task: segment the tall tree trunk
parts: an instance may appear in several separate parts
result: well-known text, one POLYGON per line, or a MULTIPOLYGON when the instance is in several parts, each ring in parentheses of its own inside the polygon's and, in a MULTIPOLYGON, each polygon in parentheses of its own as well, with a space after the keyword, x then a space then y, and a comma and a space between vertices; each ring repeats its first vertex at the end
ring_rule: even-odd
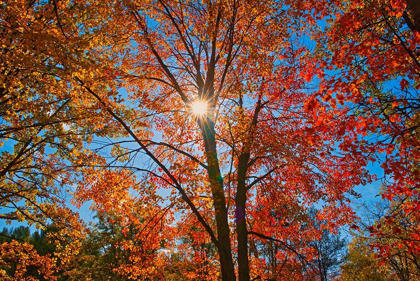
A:
MULTIPOLYGON (((251 149, 253 145, 253 138, 256 126, 257 126, 259 113, 263 106, 262 103, 261 96, 260 94, 249 129, 248 134, 244 141, 242 151, 238 163, 237 182, 238 180, 236 199, 235 197, 236 213, 236 225, 238 249, 238 269, 239 281, 249 281, 250 279, 249 261, 248 252, 248 234, 246 222, 246 212, 247 190, 246 182, 249 163, 250 161, 251 149)), ((242 98, 239 103, 242 105, 242 98)))
POLYGON ((250 279, 249 269, 248 246, 248 236, 246 222, 246 178, 247 166, 249 161, 250 155, 249 153, 245 153, 240 156, 238 166, 238 181, 237 192, 235 200, 236 210, 236 229, 237 233, 238 253, 238 265, 239 281, 249 281, 250 279))
POLYGON ((224 191, 223 186, 223 179, 220 172, 219 163, 217 154, 214 127, 214 123, 208 118, 198 119, 198 122, 202 133, 205 145, 205 151, 208 167, 208 173, 215 211, 218 240, 218 245, 217 245, 219 253, 222 275, 222 279, 226 281, 236 281, 230 239, 230 230, 228 220, 228 216, 224 191))

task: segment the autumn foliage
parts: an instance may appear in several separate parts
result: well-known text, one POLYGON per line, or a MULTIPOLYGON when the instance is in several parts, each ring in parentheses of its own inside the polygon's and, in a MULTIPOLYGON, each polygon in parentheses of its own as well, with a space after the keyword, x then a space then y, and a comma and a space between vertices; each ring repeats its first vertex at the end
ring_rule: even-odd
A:
POLYGON ((0 218, 7 223, 22 222, 47 232, 46 242, 53 246, 49 253, 41 253, 24 239, 13 239, 0 245, 0 275, 6 280, 325 280, 338 276, 338 260, 326 257, 340 253, 330 250, 344 243, 332 236, 347 227, 373 237, 371 244, 354 241, 346 263, 342 266, 343 278, 351 275, 357 263, 352 248, 373 249, 357 261, 384 263, 403 250, 417 259, 420 253, 419 220, 419 79, 420 11, 412 0, 332 1, 245 0, 201 1, 190 0, 56 1, 0 1, 0 162, 0 218), (354 203, 360 196, 354 189, 382 180, 381 199, 389 203, 393 209, 364 228, 357 219, 354 203), (196 100, 206 104, 206 113, 194 114, 192 106, 196 100), (74 211, 88 207, 95 217, 90 219, 74 211), (372 163, 379 163, 384 177, 369 170, 372 163))

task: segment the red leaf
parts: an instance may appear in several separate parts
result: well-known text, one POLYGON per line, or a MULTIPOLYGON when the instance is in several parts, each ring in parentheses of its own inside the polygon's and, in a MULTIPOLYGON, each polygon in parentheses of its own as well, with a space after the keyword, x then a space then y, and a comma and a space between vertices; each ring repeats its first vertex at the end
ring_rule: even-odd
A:
POLYGON ((407 80, 403 79, 400 81, 401 90, 402 90, 406 89, 409 83, 407 80))

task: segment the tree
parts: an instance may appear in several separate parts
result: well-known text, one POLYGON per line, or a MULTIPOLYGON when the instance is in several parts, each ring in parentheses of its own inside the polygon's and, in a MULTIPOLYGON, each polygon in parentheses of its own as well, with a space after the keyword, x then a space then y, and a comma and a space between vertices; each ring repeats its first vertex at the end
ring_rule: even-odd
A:
POLYGON ((318 210, 312 207, 304 213, 300 213, 301 219, 300 232, 301 234, 299 242, 289 240, 287 245, 282 241, 258 234, 257 238, 267 239, 267 241, 262 240, 251 241, 250 251, 256 258, 260 257, 266 260, 266 264, 261 265, 262 269, 258 272, 262 280, 289 280, 292 278, 298 280, 332 280, 339 275, 339 266, 343 262, 346 252, 346 244, 345 240, 341 238, 340 232, 332 233, 326 228, 328 222, 319 220, 317 217, 318 210))
POLYGON ((372 253, 368 244, 368 240, 364 240, 356 238, 355 237, 349 246, 349 252, 347 256, 345 261, 341 267, 342 272, 341 276, 341 280, 345 281, 356 280, 364 281, 365 280, 380 281, 391 280, 390 275, 384 267, 378 264, 378 261, 374 253, 372 253))
POLYGON ((352 112, 359 133, 365 135, 370 134, 376 138, 365 139, 373 149, 388 156, 381 163, 387 176, 392 179, 392 184, 387 183, 388 189, 383 195, 390 200, 400 192, 405 193, 408 197, 413 196, 417 192, 414 186, 418 176, 417 168, 418 152, 418 75, 420 67, 417 51, 419 43, 419 34, 413 25, 417 14, 412 9, 411 1, 390 1, 358 1, 350 3, 343 1, 330 6, 332 11, 341 11, 341 15, 334 19, 328 31, 329 35, 322 40, 328 47, 326 52, 330 59, 324 57, 323 64, 331 69, 335 67, 340 72, 325 80, 325 85, 330 84, 331 87, 324 87, 320 93, 326 100, 331 100, 331 92, 341 92, 330 102, 337 103, 354 102, 354 107, 352 112), (348 31, 350 36, 342 36, 344 30, 348 31))
POLYGON ((199 227, 197 220, 193 217, 187 217, 178 224, 180 233, 184 233, 184 237, 181 238, 177 247, 178 252, 177 256, 182 262, 180 264, 182 269, 178 270, 183 274, 184 278, 188 278, 191 280, 220 280, 220 275, 217 260, 217 250, 215 246, 208 237, 205 230, 201 227, 199 227))
POLYGON ((7 280, 13 276, 16 278, 25 276, 37 278, 52 278, 54 266, 50 257, 54 250, 55 246, 47 242, 45 232, 34 232, 31 234, 29 227, 20 226, 20 227, 8 229, 9 228, 4 228, 0 234, 0 244, 3 251, 0 256, 1 258, 1 276, 7 280), (18 252, 18 254, 13 253, 13 250, 18 252), (41 261, 47 262, 44 265, 41 261), (33 257, 35 261, 30 261, 33 257), (40 261, 35 260, 39 257, 40 261), (27 251, 27 255, 23 254, 27 251))
POLYGON ((34 246, 35 250, 41 255, 50 254, 54 252, 54 244, 48 243, 47 239, 48 233, 45 231, 36 231, 32 233, 31 232, 29 227, 21 226, 20 227, 14 228, 9 229, 5 227, 0 234, 0 243, 9 242, 15 240, 21 242, 27 242, 34 246))
MULTIPOLYGON (((163 277, 163 273, 166 266, 166 260, 164 255, 160 252, 162 247, 166 244, 162 234, 166 232, 161 230, 160 233, 153 229, 153 222, 147 219, 139 218, 139 222, 124 226, 121 218, 111 213, 98 213, 97 217, 98 221, 91 226, 91 232, 84 242, 85 260, 73 272, 70 280, 78 280, 88 278, 92 280, 156 280, 163 277)), ((168 248, 171 241, 167 241, 168 248)))
MULTIPOLYGON (((109 101, 105 91, 96 89, 79 78, 80 86, 111 116, 120 123, 123 130, 139 148, 127 153, 130 159, 141 151, 153 162, 144 168, 132 162, 132 169, 151 174, 159 188, 174 188, 179 192, 182 208, 186 204, 208 234, 218 250, 223 280, 235 280, 230 220, 230 206, 234 205, 235 219, 235 243, 237 250, 239 280, 250 280, 248 244, 251 233, 258 233, 270 237, 271 233, 286 241, 294 238, 280 236, 283 228, 259 225, 259 221, 269 220, 272 215, 264 211, 261 204, 268 202, 265 198, 278 197, 285 204, 309 204, 322 200, 329 203, 324 213, 326 220, 343 224, 348 210, 345 193, 351 193, 352 187, 368 180, 366 170, 360 169, 367 162, 363 154, 343 150, 341 154, 336 153, 345 119, 338 116, 334 127, 313 123, 313 106, 304 106, 313 93, 302 90, 312 77, 306 73, 309 62, 301 60, 306 49, 294 39, 300 33, 281 1, 251 1, 247 4, 238 1, 178 2, 154 1, 135 4, 127 1, 118 6, 118 20, 126 23, 127 44, 132 44, 130 51, 125 52, 120 65, 115 66, 116 79, 132 93, 127 97, 134 104, 141 104, 136 113, 144 125, 140 128, 118 114, 117 103, 109 101), (202 115, 188 114, 195 100, 207 103, 207 112, 202 115), (151 128, 162 133, 162 142, 150 138, 151 128), (258 229, 249 230, 247 224, 253 226, 254 222, 258 229), (209 199, 211 206, 203 205, 209 199), (289 195, 281 198, 282 193, 289 195), (259 200, 248 200, 255 197, 259 200)), ((298 226, 286 234, 296 236, 298 226)), ((269 201, 271 207, 278 209, 277 202, 269 201)))
POLYGON ((88 34, 78 34, 82 26, 94 21, 79 18, 76 27, 73 19, 83 12, 94 9, 95 5, 69 4, 44 1, 9 1, 1 3, 0 16, 1 45, 0 50, 0 119, 0 144, 3 148, 0 154, 0 204, 2 211, 0 217, 9 224, 13 221, 23 221, 45 230, 49 227, 63 231, 57 233, 57 238, 69 236, 83 235, 83 227, 77 215, 68 208, 66 200, 72 182, 71 175, 83 161, 87 161, 84 154, 77 152, 83 150, 83 144, 90 141, 90 132, 104 133, 103 125, 112 130, 112 125, 106 122, 97 128, 88 128, 87 124, 92 124, 92 120, 99 120, 98 110, 90 105, 80 106, 81 99, 74 99, 71 84, 73 73, 68 69, 74 67, 74 61, 87 61, 86 56, 81 50, 87 51, 88 34), (75 165, 70 165, 69 160, 75 165))
MULTIPOLYGON (((347 246, 346 240, 342 238, 340 232, 334 233, 330 233, 329 229, 323 229, 320 239, 312 241, 308 244, 314 248, 316 252, 315 257, 310 263, 315 269, 316 275, 322 281, 332 280, 340 275, 339 272, 339 267, 343 262, 346 254, 347 246)), ((317 216, 317 210, 313 208, 309 210, 309 216, 314 223, 315 227, 322 229, 325 222, 319 221, 316 216, 317 216)))
POLYGON ((168 259, 165 250, 169 251, 174 246, 173 231, 169 224, 172 222, 171 204, 165 207, 161 206, 162 202, 161 197, 155 193, 154 188, 146 188, 137 182, 131 172, 125 169, 114 171, 107 169, 97 171, 93 168, 85 169, 85 173, 74 198, 76 204, 80 205, 89 200, 93 201, 91 209, 97 213, 96 217, 98 221, 92 224, 88 236, 84 241, 84 251, 88 254, 86 260, 73 274, 74 281, 87 276, 95 280, 114 280, 115 278, 127 280, 158 280, 164 278, 165 264, 168 259))
POLYGON ((78 241, 71 241, 72 237, 57 239, 57 233, 61 234, 59 229, 52 227, 48 227, 48 231, 36 231, 31 233, 30 227, 25 226, 21 226, 16 228, 4 228, 0 235, 0 275, 3 280, 68 280, 69 272, 73 270, 77 266, 80 257, 79 252, 78 241))
POLYGON ((346 278, 354 275, 355 267, 360 265, 367 278, 372 277, 379 278, 378 275, 386 273, 387 279, 406 280, 415 280, 420 276, 419 257, 418 247, 416 247, 418 241, 412 241, 413 231, 417 233, 418 225, 415 212, 407 214, 401 207, 403 202, 395 200, 392 202, 384 202, 366 210, 363 221, 359 223, 360 227, 354 237, 351 246, 351 253, 346 264, 343 267, 346 278), (372 270, 377 267, 379 271, 372 270))
POLYGON ((377 251, 377 257, 380 264, 385 264, 393 274, 400 280, 405 280, 418 279, 420 275, 420 249, 418 246, 419 240, 413 240, 413 238, 418 236, 419 222, 416 212, 407 213, 405 209, 410 200, 419 200, 416 198, 395 198, 385 209, 371 212, 375 215, 375 220, 365 227, 370 234, 369 244, 371 248, 377 251))
MULTIPOLYGON (((308 205, 321 201, 326 204, 320 215, 332 230, 351 221, 354 214, 348 205, 354 186, 371 180, 364 168, 368 161, 363 144, 344 137, 349 119, 345 111, 317 98, 316 92, 309 88, 315 64, 308 55, 307 47, 298 41, 303 35, 304 16, 313 8, 304 6, 293 9, 288 1, 163 1, 128 1, 103 1, 99 3, 41 2, 30 5, 22 13, 18 2, 8 3, 4 19, 10 14, 20 19, 7 29, 9 41, 4 41, 8 49, 19 37, 26 47, 41 46, 33 52, 53 85, 60 85, 59 89, 46 92, 54 97, 42 97, 43 91, 34 93, 43 102, 57 99, 66 109, 56 122, 72 122, 69 139, 53 130, 53 135, 65 143, 53 147, 57 149, 55 156, 62 161, 62 179, 70 178, 65 172, 72 172, 71 184, 79 184, 75 197, 82 202, 94 200, 97 209, 115 209, 121 214, 123 226, 128 226, 125 216, 131 214, 130 208, 136 202, 163 203, 155 198, 157 189, 166 190, 171 208, 181 216, 193 216, 215 247, 223 280, 235 280, 235 257, 239 281, 256 277, 263 259, 257 256, 250 258, 249 246, 254 237, 276 241, 288 250, 293 259, 297 259, 306 248, 296 248, 302 239, 314 234, 317 230, 301 231, 305 220, 300 215, 308 205), (199 115, 190 112, 196 101, 206 104, 206 113, 199 115), (319 121, 321 116, 335 117, 332 123, 319 121), (27 30, 35 41, 28 41, 27 30), (128 94, 119 95, 122 87, 128 94), (161 138, 152 138, 157 131, 161 138), (83 118, 76 123, 73 117, 83 118), (48 36, 41 36, 46 28, 48 36), (137 173, 138 183, 132 176, 137 173), (140 196, 130 196, 133 191, 140 196), (24 30, 16 34, 12 30, 24 30)), ((32 91, 39 80, 22 83, 32 91)), ((154 213, 153 208, 147 209, 146 218, 154 213)), ((25 91, 24 101, 33 104, 25 91)), ((19 68, 19 59, 11 70, 19 68)), ((46 167, 57 167, 58 161, 46 167)), ((50 210, 59 210, 54 203, 50 210)), ((6 126, 14 125, 11 118, 6 126)), ((35 67, 28 65, 29 73, 35 67)), ((16 175, 6 170, 9 176, 16 175)))
MULTIPOLYGON (((88 72, 102 61, 98 58, 88 67, 94 55, 87 55, 94 47, 91 40, 99 40, 99 35, 92 38, 92 33, 84 32, 90 28, 99 15, 93 16, 98 10, 98 5, 86 3, 67 3, 56 1, 17 1, 0 2, 0 81, 0 144, 2 148, 0 155, 0 204, 2 211, 0 217, 9 224, 15 221, 25 222, 48 232, 52 243, 56 244, 53 260, 61 262, 52 266, 54 270, 64 272, 71 266, 80 250, 81 242, 86 234, 85 228, 78 215, 69 208, 67 199, 73 183, 72 178, 82 164, 90 161, 98 163, 99 157, 82 153, 83 146, 90 142, 92 133, 103 134, 108 130, 113 131, 113 125, 100 117, 98 109, 80 98, 76 99, 77 93, 72 86, 74 72, 81 63, 85 63, 82 72, 88 72), (101 124, 91 128, 95 120, 101 124), (88 18, 82 16, 85 12, 92 15, 88 18)), ((5 253, 13 254, 13 247, 22 252, 22 257, 32 253, 35 264, 43 263, 41 253, 37 254, 31 245, 26 245, 11 242, 2 244, 5 253)))
MULTIPOLYGON (((361 153, 369 153, 371 162, 379 161, 384 172, 383 183, 386 188, 381 194, 384 200, 399 202, 399 207, 406 215, 408 220, 412 220, 413 215, 418 221, 418 192, 419 172, 418 168, 419 156, 418 114, 419 110, 419 73, 420 69, 418 48, 420 44, 420 34, 418 28, 419 13, 414 1, 384 1, 380 0, 370 1, 321 1, 316 5, 314 13, 320 18, 327 19, 327 27, 317 34, 318 50, 315 56, 318 60, 320 82, 318 96, 333 106, 344 108, 348 121, 344 129, 347 133, 344 137, 348 139, 345 149, 351 149, 354 143, 361 144, 361 153), (328 19, 329 14, 335 16, 328 19)), ((319 110, 317 122, 333 123, 336 118, 319 110)), ((410 238, 413 242, 412 247, 417 248, 418 236, 412 232, 410 238)), ((308 5, 313 1, 304 1, 299 5, 308 5)))

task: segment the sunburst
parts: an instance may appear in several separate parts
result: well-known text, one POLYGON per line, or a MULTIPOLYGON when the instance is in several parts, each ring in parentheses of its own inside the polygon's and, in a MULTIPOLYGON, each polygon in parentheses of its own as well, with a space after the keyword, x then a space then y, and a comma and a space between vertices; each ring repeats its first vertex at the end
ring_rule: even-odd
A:
POLYGON ((201 117, 207 114, 207 102, 201 100, 197 100, 191 103, 191 109, 193 114, 199 117, 201 117))

